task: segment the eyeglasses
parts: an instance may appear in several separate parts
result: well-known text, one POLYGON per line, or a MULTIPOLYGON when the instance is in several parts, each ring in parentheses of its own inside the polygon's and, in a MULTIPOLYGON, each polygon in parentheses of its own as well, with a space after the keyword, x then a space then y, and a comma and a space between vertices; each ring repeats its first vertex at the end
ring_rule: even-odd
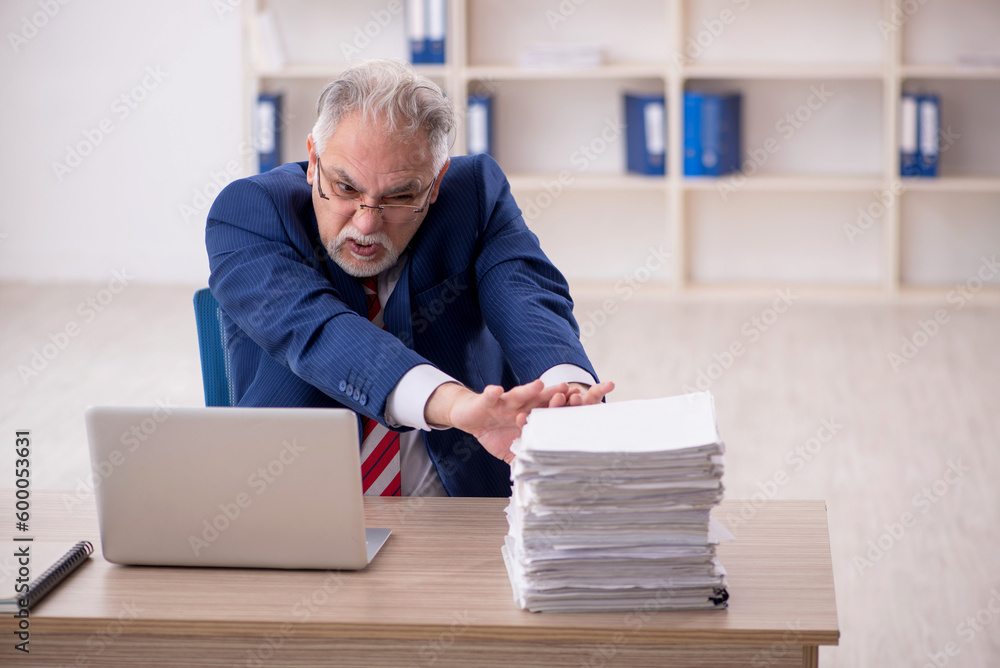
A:
POLYGON ((368 205, 363 202, 359 192, 354 196, 341 195, 336 193, 330 193, 334 199, 324 193, 321 184, 323 171, 318 153, 317 156, 317 185, 320 198, 330 202, 335 213, 348 218, 352 218, 359 212, 363 213, 365 209, 371 210, 383 222, 391 224, 403 224, 413 222, 425 211, 428 206, 433 182, 428 186, 426 199, 419 208, 415 208, 415 202, 406 200, 414 200, 421 194, 412 195, 394 196, 390 198, 400 200, 402 203, 395 203, 372 205, 368 205))

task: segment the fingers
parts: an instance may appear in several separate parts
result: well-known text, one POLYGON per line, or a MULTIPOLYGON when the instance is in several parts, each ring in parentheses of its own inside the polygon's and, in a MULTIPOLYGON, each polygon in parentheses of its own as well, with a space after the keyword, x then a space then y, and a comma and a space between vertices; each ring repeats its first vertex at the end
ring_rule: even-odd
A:
POLYGON ((524 406, 537 407, 557 407, 563 405, 568 394, 568 390, 565 384, 551 386, 543 389, 531 402, 527 402, 524 406))
POLYGON ((615 388, 614 383, 609 380, 587 388, 578 384, 563 383, 546 387, 540 379, 515 387, 505 393, 500 386, 491 385, 486 387, 483 392, 485 404, 488 409, 497 408, 522 413, 538 407, 554 408, 568 406, 594 405, 601 402, 607 394, 615 388))
POLYGON ((598 403, 609 393, 614 389, 614 383, 611 381, 606 381, 590 387, 583 398, 583 402, 585 405, 589 405, 598 403))
POLYGON ((489 385, 484 388, 482 395, 487 407, 492 407, 497 405, 500 401, 504 394, 503 386, 495 385, 489 385))
POLYGON ((575 385, 571 386, 567 396, 565 405, 571 406, 590 405, 600 403, 608 393, 614 389, 614 383, 610 381, 606 381, 587 388, 583 386, 575 385))
POLYGON ((505 406, 515 409, 542 407, 547 406, 559 394, 567 395, 568 391, 567 383, 545 387, 541 380, 537 380, 530 383, 516 387, 505 393, 503 399, 505 406))
POLYGON ((515 387, 504 393, 504 400, 512 404, 522 404, 535 398, 545 389, 543 383, 540 379, 523 385, 515 387))
POLYGON ((554 408, 561 407, 567 405, 568 398, 567 394, 561 393, 556 393, 551 399, 548 403, 548 408, 554 408))

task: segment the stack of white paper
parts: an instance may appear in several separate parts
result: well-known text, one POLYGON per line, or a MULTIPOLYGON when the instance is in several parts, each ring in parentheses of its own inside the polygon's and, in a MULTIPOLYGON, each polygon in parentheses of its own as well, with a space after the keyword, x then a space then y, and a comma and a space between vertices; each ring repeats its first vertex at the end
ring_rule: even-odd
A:
POLYGON ((604 47, 598 45, 582 44, 536 43, 531 45, 521 53, 519 62, 522 67, 529 68, 588 68, 600 67, 604 62, 604 47))
POLYGON ((552 611, 685 609, 726 607, 725 572, 714 555, 717 542, 732 538, 722 526, 710 519, 710 509, 722 499, 723 445, 717 429, 712 395, 706 392, 668 398, 532 411, 513 449, 516 455, 512 468, 513 494, 507 513, 510 529, 502 550, 518 606, 533 611, 552 611))

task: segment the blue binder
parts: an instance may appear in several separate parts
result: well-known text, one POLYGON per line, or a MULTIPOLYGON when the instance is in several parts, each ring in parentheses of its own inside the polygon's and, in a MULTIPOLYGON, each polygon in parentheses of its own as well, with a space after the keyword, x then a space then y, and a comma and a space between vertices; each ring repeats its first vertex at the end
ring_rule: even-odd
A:
POLYGON ((281 152, 282 136, 281 121, 282 94, 276 94, 260 93, 258 99, 256 112, 256 146, 258 154, 259 170, 262 174, 283 164, 281 152))
POLYGON ((684 147, 683 162, 684 176, 701 176, 705 174, 701 159, 702 153, 702 128, 701 124, 702 114, 702 103, 704 98, 701 94, 690 92, 684 93, 683 107, 684 119, 683 123, 684 131, 684 147))
POLYGON ((908 177, 919 176, 918 155, 918 99, 916 95, 908 94, 902 94, 900 102, 899 135, 900 155, 900 175, 908 177))
POLYGON ((426 63, 445 64, 445 57, 446 25, 447 25, 446 0, 426 0, 427 32, 426 63))
POLYGON ((720 174, 728 174, 741 170, 742 138, 740 127, 741 119, 742 97, 738 94, 730 94, 722 97, 723 112, 721 134, 721 169, 720 174))
POLYGON ((665 175, 665 96, 657 94, 625 94, 625 103, 627 172, 648 175, 665 175))
POLYGON ((701 159, 704 174, 710 176, 717 176, 722 174, 722 155, 723 151, 722 132, 724 123, 723 116, 723 103, 721 97, 714 95, 705 95, 702 101, 702 110, 701 127, 702 131, 701 144, 702 148, 701 159))
POLYGON ((493 155, 492 118, 492 97, 488 95, 473 95, 468 96, 468 101, 466 121, 467 137, 467 154, 472 155, 483 153, 493 155))
POLYGON ((425 64, 429 62, 429 41, 427 37, 427 7, 426 0, 407 0, 406 11, 407 34, 410 50, 410 59, 412 64, 425 64))
POLYGON ((684 175, 689 176, 719 176, 738 171, 741 167, 742 141, 740 128, 741 106, 741 96, 735 93, 721 94, 687 91, 684 96, 684 175))
POLYGON ((918 109, 918 174, 922 177, 937 177, 940 152, 940 101, 938 95, 921 95, 917 97, 918 109))

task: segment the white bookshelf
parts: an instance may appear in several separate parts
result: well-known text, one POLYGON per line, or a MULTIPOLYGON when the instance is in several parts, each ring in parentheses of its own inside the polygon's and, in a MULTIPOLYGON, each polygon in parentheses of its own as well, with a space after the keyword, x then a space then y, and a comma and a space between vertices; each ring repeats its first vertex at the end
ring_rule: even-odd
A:
MULTIPOLYGON (((1000 54, 1000 4, 987 0, 926 3, 893 24, 893 0, 819 0, 809 3, 767 3, 736 0, 591 0, 586 3, 538 3, 533 0, 450 0, 445 65, 416 67, 462 104, 469 93, 490 90, 494 97, 495 155, 543 248, 575 285, 606 292, 645 261, 650 248, 667 248, 670 263, 652 272, 645 294, 761 293, 792 285, 804 292, 863 297, 943 292, 976 273, 979 256, 1000 251, 1000 66, 963 64, 968 54, 1000 54), (682 172, 682 93, 686 89, 739 91, 743 96, 743 152, 761 148, 770 137, 779 140, 779 149, 745 179, 685 177, 682 172), (942 124, 961 135, 942 153, 939 179, 900 179, 896 136, 901 91, 938 91, 942 100, 942 124), (625 173, 625 134, 608 139, 610 129, 622 120, 624 91, 663 92, 667 99, 667 176, 638 176, 625 173), (608 63, 600 68, 537 70, 518 67, 518 54, 533 42, 602 43, 608 63), (816 86, 834 93, 791 132, 777 130, 777 121, 802 106, 816 86), (844 229, 888 191, 892 196, 865 234, 849 239, 844 229)), ((388 1, 259 0, 245 4, 247 124, 258 90, 284 93, 288 116, 284 132, 285 160, 305 160, 305 138, 313 122, 317 92, 350 61, 343 55, 388 1), (253 53, 255 14, 265 7, 275 15, 288 60, 280 69, 261 67, 253 53)), ((398 13, 351 57, 407 57, 404 17, 398 13)), ((452 154, 465 152, 464 128, 460 122, 452 154)))

